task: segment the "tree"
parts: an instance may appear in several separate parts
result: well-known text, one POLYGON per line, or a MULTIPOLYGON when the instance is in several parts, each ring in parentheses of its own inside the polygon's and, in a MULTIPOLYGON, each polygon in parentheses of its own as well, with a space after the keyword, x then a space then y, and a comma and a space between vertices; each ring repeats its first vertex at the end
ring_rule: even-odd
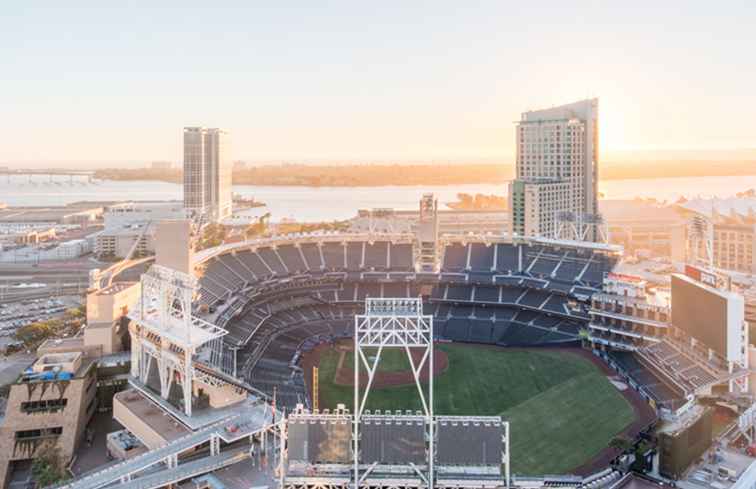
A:
POLYGON ((86 314, 86 306, 75 307, 66 310, 62 318, 51 319, 44 321, 38 321, 19 328, 15 333, 15 339, 22 342, 27 349, 34 350, 43 342, 49 338, 65 336, 73 336, 80 330, 85 320, 86 314))
POLYGON ((56 334, 63 323, 59 320, 50 320, 37 322, 24 326, 18 329, 15 334, 16 340, 23 342, 26 347, 30 349, 41 343, 48 338, 56 334))
POLYGON ((206 226, 203 230, 199 248, 200 250, 210 248, 222 244, 226 237, 227 232, 226 227, 220 224, 212 223, 206 226))
POLYGON ((245 231, 245 239, 249 239, 257 236, 261 236, 267 231, 268 221, 271 215, 269 212, 258 218, 257 222, 255 224, 249 225, 245 231))
POLYGON ((76 307, 67 309, 65 312, 66 316, 75 319, 84 317, 86 314, 86 305, 76 307))
POLYGON ((63 481, 69 478, 57 447, 48 443, 38 452, 32 463, 32 476, 38 487, 46 487, 63 481))
POLYGON ((612 439, 609 444, 610 447, 624 452, 628 451, 633 446, 632 441, 626 437, 622 436, 619 436, 612 439))

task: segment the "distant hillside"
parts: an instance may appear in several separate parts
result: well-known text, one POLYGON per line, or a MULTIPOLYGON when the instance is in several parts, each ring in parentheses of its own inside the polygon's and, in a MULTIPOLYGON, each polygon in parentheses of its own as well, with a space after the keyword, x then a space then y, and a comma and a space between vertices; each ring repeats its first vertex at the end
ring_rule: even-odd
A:
POLYGON ((162 181, 174 183, 182 183, 183 179, 183 171, 180 169, 154 169, 150 168, 130 169, 122 169, 108 169, 96 170, 94 174, 94 178, 102 180, 133 181, 162 181))
MULTIPOLYGON (((505 183, 514 177, 513 164, 487 164, 387 164, 353 165, 319 165, 289 164, 261 166, 234 170, 233 177, 234 184, 281 186, 335 186, 344 187, 485 184, 505 183)), ((739 176, 756 174, 756 160, 744 161, 712 161, 682 160, 678 161, 655 161, 607 163, 600 166, 599 174, 602 180, 663 178, 707 176, 739 176)), ((105 169, 96 171, 95 178, 114 180, 155 180, 182 183, 182 169, 165 170, 151 169, 105 169)))
POLYGON ((705 161, 699 160, 651 161, 635 162, 631 161, 607 163, 601 165, 599 170, 600 178, 605 180, 628 179, 638 179, 684 177, 715 176, 731 176, 756 175, 756 159, 740 161, 705 161))
MULTIPOLYGON (((233 183, 241 185, 298 186, 337 186, 344 187, 406 185, 443 185, 493 183, 503 183, 513 178, 513 167, 509 165, 478 164, 462 165, 351 165, 344 166, 330 165, 314 166, 310 165, 287 164, 272 166, 263 166, 233 171, 233 183)), ((95 171, 95 178, 114 180, 156 180, 177 183, 182 182, 182 171, 178 169, 172 170, 137 169, 107 169, 95 171)))

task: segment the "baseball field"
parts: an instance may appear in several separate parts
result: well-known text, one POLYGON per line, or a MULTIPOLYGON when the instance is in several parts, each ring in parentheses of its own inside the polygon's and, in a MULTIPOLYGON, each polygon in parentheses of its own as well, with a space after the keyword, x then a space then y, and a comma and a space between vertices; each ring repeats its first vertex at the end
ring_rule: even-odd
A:
MULTIPOLYGON (((524 475, 569 473, 588 465, 599 457, 606 456, 607 446, 615 436, 627 432, 639 423, 639 408, 609 380, 606 372, 587 356, 570 350, 544 349, 522 350, 459 344, 439 344, 434 351, 436 368, 434 377, 436 414, 461 415, 500 415, 510 422, 513 473, 524 475)), ((385 350, 382 354, 377 377, 366 407, 373 410, 420 409, 420 403, 410 371, 408 360, 403 350, 385 350)), ((344 403, 351 409, 353 401, 354 357, 347 342, 336 346, 323 345, 315 353, 310 364, 319 366, 319 392, 320 408, 334 408, 337 403, 344 403)), ((375 352, 368 352, 368 358, 374 358, 375 352)))

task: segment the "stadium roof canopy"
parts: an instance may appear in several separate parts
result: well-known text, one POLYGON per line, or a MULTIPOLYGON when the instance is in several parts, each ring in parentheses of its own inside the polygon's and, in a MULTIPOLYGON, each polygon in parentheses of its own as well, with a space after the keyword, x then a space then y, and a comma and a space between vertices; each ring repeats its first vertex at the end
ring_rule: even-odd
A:
POLYGON ((681 208, 708 218, 725 217, 751 220, 756 219, 756 198, 749 198, 731 197, 723 199, 716 198, 708 199, 699 198, 693 199, 681 204, 681 208))

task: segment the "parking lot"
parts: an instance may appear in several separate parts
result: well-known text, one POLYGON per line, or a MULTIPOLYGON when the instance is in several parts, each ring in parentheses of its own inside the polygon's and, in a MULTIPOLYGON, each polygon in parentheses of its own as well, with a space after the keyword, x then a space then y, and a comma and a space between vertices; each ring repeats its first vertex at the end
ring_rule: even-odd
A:
POLYGON ((4 303, 0 304, 0 337, 12 337, 18 329, 29 324, 36 322, 49 320, 63 316, 66 309, 80 306, 80 298, 75 296, 65 296, 47 299, 31 299, 19 302, 11 303, 4 303))

